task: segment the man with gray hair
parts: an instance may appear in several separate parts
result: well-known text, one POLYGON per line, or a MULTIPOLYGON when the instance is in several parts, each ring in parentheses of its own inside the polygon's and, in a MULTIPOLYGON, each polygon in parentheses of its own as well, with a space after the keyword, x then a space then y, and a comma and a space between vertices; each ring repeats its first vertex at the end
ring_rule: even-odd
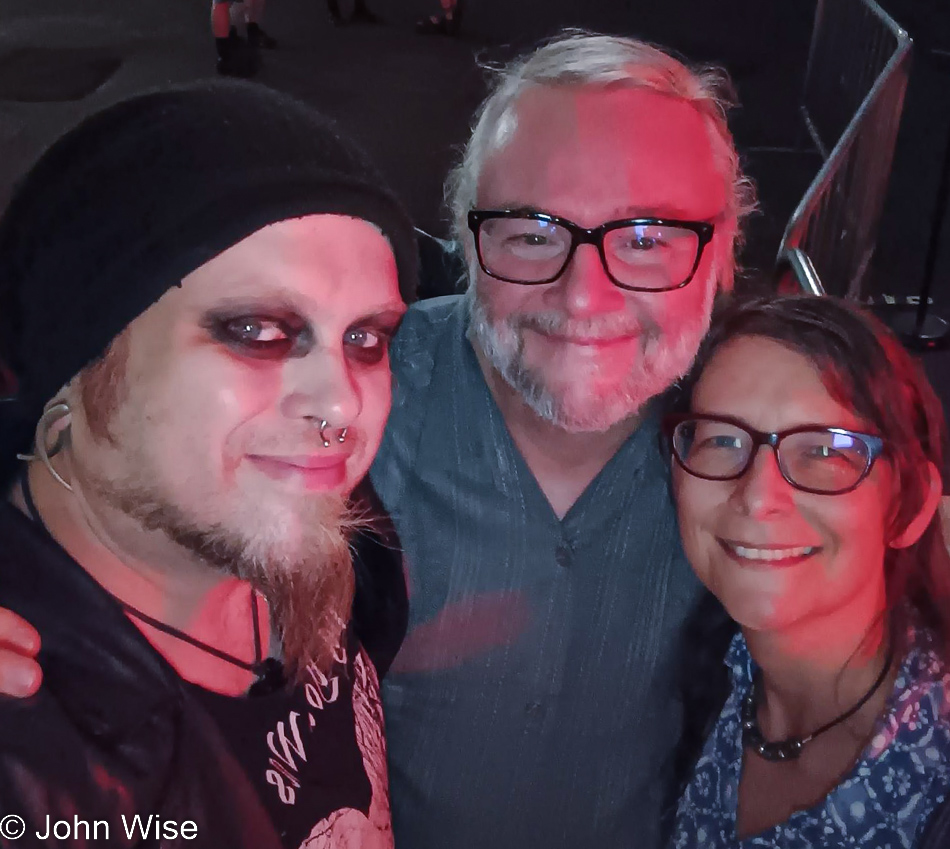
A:
POLYGON ((687 371, 706 330, 715 294, 732 286, 740 218, 752 207, 752 185, 743 177, 725 118, 725 78, 715 71, 693 71, 665 53, 635 39, 568 33, 501 71, 449 187, 455 233, 467 259, 467 293, 420 303, 408 312, 394 349, 395 397, 387 431, 371 475, 404 545, 411 602, 410 634, 384 687, 397 846, 419 849, 482 847, 655 847, 680 719, 673 686, 674 644, 698 590, 679 540, 652 401, 687 371))
MULTIPOLYGON (((699 590, 680 545, 654 403, 689 367, 708 325, 715 294, 731 288, 741 219, 754 203, 725 120, 727 82, 719 72, 691 69, 662 51, 635 39, 568 33, 503 69, 479 114, 462 162, 449 181, 455 232, 468 264, 466 294, 423 302, 409 309, 393 347, 394 406, 370 476, 401 537, 410 592, 411 631, 383 686, 396 845, 403 849, 659 847, 663 803, 670 793, 672 760, 682 718, 675 691, 675 644, 699 590)), ((0 622, 0 641, 12 646, 14 627, 0 622)))

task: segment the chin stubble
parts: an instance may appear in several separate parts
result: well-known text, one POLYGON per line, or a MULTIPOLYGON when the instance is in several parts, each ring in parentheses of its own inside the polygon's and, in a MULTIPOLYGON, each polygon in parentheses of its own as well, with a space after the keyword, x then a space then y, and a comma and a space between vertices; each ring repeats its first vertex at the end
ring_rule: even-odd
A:
POLYGON ((350 540, 367 522, 349 508, 345 499, 337 496, 322 497, 302 520, 307 530, 293 552, 280 551, 281 539, 247 538, 220 523, 204 524, 191 519, 177 506, 151 492, 136 488, 119 488, 114 484, 96 487, 104 500, 140 525, 144 530, 160 533, 212 569, 250 583, 266 600, 275 632, 280 639, 284 665, 290 677, 297 681, 311 663, 323 673, 329 673, 351 616, 355 583, 350 540))
POLYGON ((554 316, 530 316, 514 325, 509 321, 493 322, 473 286, 465 293, 470 315, 469 337, 505 382, 539 418, 569 432, 603 432, 624 419, 637 415, 645 404, 665 391, 689 370, 701 340, 708 328, 714 288, 710 286, 710 293, 703 305, 701 316, 662 349, 663 337, 659 327, 638 325, 634 330, 641 343, 641 355, 627 381, 609 397, 600 402, 593 400, 582 410, 570 410, 564 400, 556 396, 547 386, 542 375, 524 365, 523 328, 528 327, 544 330, 560 330, 561 320, 554 316))

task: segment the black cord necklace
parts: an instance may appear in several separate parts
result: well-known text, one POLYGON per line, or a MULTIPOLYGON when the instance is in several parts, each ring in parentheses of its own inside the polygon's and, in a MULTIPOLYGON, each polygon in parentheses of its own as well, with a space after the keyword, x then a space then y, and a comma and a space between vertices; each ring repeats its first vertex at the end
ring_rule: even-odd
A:
POLYGON ((771 762, 794 760, 799 757, 804 746, 815 738, 854 715, 874 694, 880 687, 884 681, 893 661, 893 645, 889 650, 882 668, 876 680, 862 698, 851 708, 805 737, 790 737, 780 741, 770 742, 765 739, 760 730, 757 717, 757 712, 761 699, 760 685, 761 681, 761 673, 757 671, 753 679, 752 685, 742 704, 741 715, 744 747, 751 749, 764 759, 771 762))
POLYGON ((138 610, 131 605, 117 598, 118 602, 127 613, 156 629, 237 667, 253 673, 258 677, 248 690, 248 695, 253 696, 267 695, 280 689, 285 683, 283 666, 280 660, 270 657, 264 658, 262 652, 257 595, 252 588, 251 595, 251 614, 253 629, 255 652, 255 661, 250 663, 197 639, 183 631, 173 627, 138 610))
MULTIPOLYGON (((273 693, 281 689, 286 683, 283 666, 280 660, 270 657, 264 658, 262 652, 257 595, 252 588, 251 595, 251 615, 253 626, 255 653, 255 660, 252 664, 242 660, 224 651, 205 643, 178 629, 147 615, 110 593, 117 603, 129 614, 158 630, 189 644, 209 654, 256 675, 256 679, 247 692, 251 696, 261 696, 273 693)), ((48 535, 52 537, 37 509, 33 498, 28 475, 29 467, 25 463, 20 473, 20 486, 25 505, 30 516, 48 535)))

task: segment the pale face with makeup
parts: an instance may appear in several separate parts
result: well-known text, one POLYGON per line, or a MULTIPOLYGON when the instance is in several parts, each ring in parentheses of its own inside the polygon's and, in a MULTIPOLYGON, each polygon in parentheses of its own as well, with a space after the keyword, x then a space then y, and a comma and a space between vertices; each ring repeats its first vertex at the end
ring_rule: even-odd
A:
POLYGON ((339 216, 319 215, 275 223, 260 230, 197 269, 129 325, 121 400, 108 423, 109 440, 95 437, 80 411, 74 412, 71 437, 78 475, 93 474, 102 484, 173 507, 179 517, 197 528, 215 528, 251 546, 261 559, 294 562, 306 554, 320 528, 321 502, 345 497, 366 473, 380 442, 392 395, 387 345, 404 311, 393 253, 385 237, 368 222, 339 216), (325 448, 320 430, 325 419, 330 446, 325 448), (345 427, 345 442, 337 441, 345 427))
MULTIPOLYGON (((715 234, 691 282, 680 290, 652 293, 625 291, 610 282, 594 245, 581 245, 560 278, 548 284, 527 286, 495 280, 479 270, 474 295, 476 337, 491 362, 522 395, 533 396, 535 411, 570 431, 602 431, 631 415, 688 369, 708 323, 717 281, 717 268, 733 247, 715 234)), ((521 209, 558 215, 588 229, 621 218, 648 216, 718 223, 727 205, 727 185, 714 157, 709 129, 700 113, 687 102, 642 88, 600 87, 559 88, 538 86, 526 92, 515 105, 516 127, 512 136, 488 159, 478 184, 477 206, 482 209, 521 209)))

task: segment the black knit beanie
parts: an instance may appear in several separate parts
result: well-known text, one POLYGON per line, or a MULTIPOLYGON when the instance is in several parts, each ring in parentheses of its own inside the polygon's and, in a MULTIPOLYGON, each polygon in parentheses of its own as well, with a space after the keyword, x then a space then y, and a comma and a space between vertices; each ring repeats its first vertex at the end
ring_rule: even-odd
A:
POLYGON ((204 81, 133 97, 89 117, 53 145, 19 184, 0 224, 0 356, 12 368, 19 382, 17 418, 35 423, 43 407, 66 382, 103 353, 127 325, 190 272, 269 223, 311 214, 342 214, 370 221, 386 235, 395 254, 402 296, 410 302, 416 287, 416 244, 409 216, 364 154, 333 123, 303 103, 259 85, 232 81, 204 81))

